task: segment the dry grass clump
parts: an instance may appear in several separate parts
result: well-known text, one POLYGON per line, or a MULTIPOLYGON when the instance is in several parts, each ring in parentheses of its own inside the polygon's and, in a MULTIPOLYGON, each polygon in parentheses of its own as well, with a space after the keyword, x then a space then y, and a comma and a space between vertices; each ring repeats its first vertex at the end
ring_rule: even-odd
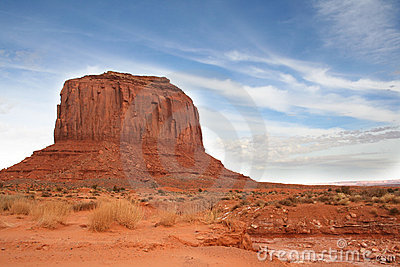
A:
POLYGON ((124 226, 129 229, 133 229, 137 224, 143 217, 144 213, 142 209, 139 205, 125 200, 121 200, 113 203, 114 211, 114 218, 116 222, 123 226, 124 226))
POLYGON ((201 216, 204 210, 204 207, 202 203, 190 203, 181 207, 179 214, 180 213, 181 214, 179 219, 184 222, 193 223, 200 220, 202 216, 201 216))
POLYGON ((29 215, 34 205, 33 201, 25 198, 20 198, 18 199, 17 199, 12 202, 10 207, 9 210, 11 214, 22 215, 29 215))
POLYGON ((90 229, 94 231, 100 232, 108 230, 111 226, 113 222, 115 222, 129 229, 133 229, 137 224, 143 217, 144 213, 140 206, 127 200, 117 200, 119 201, 106 202, 102 202, 94 211, 90 219, 90 229))
POLYGON ((221 211, 219 209, 215 208, 214 208, 210 210, 206 210, 203 217, 206 222, 207 223, 211 224, 217 222, 218 220, 221 216, 221 211))
POLYGON ((392 203, 396 204, 400 203, 400 197, 393 194, 389 194, 389 193, 381 197, 381 202, 384 203, 392 203))
POLYGON ((9 211, 13 203, 17 200, 23 198, 21 195, 0 195, 0 212, 7 211, 9 211))
POLYGON ((178 214, 173 210, 162 210, 164 211, 160 211, 158 215, 159 217, 159 222, 155 225, 160 225, 168 227, 170 227, 176 224, 178 220, 178 214))
POLYGON ((97 232, 102 232, 108 230, 111 226, 111 225, 114 221, 113 209, 111 203, 101 203, 94 211, 90 219, 90 229, 97 232))
POLYGON ((82 211, 86 211, 95 209, 98 205, 98 203, 93 201, 89 201, 91 202, 80 202, 76 203, 73 205, 73 209, 75 212, 82 211))
POLYGON ((31 213, 33 217, 38 223, 42 227, 53 229, 59 224, 65 224, 66 218, 70 213, 72 209, 68 203, 60 201, 53 201, 49 202, 47 201, 37 205, 32 208, 31 213))

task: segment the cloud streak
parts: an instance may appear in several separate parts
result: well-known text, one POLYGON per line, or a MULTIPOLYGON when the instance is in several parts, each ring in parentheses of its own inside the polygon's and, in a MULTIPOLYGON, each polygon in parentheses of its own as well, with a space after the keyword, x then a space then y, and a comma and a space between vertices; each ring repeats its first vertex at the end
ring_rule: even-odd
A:
POLYGON ((300 91, 300 92, 284 90, 271 85, 255 87, 244 85, 229 79, 223 80, 198 76, 184 73, 173 73, 172 79, 184 88, 206 88, 216 92, 233 101, 240 105, 256 106, 260 108, 266 108, 287 114, 295 112, 297 108, 304 108, 310 113, 325 115, 347 116, 348 117, 379 122, 397 122, 400 120, 398 111, 394 111, 377 105, 371 100, 366 100, 358 96, 346 97, 334 93, 326 94, 315 93, 313 90, 300 91), (254 101, 245 101, 250 98, 254 101))
POLYGON ((326 33, 325 38, 326 45, 332 47, 342 49, 345 53, 350 54, 354 53, 368 59, 379 62, 387 62, 399 59, 400 43, 400 32, 396 23, 398 20, 398 9, 390 1, 372 0, 361 1, 355 0, 330 0, 326 1, 316 1, 315 4, 319 19, 329 23, 328 30, 322 32, 326 33))

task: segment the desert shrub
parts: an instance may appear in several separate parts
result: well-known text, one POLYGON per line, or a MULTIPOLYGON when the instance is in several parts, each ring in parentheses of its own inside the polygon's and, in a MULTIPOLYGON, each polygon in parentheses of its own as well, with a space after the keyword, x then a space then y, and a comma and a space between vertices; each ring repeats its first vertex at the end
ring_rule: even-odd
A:
POLYGON ((360 192, 361 195, 369 197, 379 197, 379 198, 383 196, 387 193, 387 190, 382 188, 369 188, 360 192))
POLYGON ((389 210, 389 214, 392 215, 396 215, 400 213, 400 211, 396 208, 395 207, 390 209, 389 210))
POLYGON ((123 226, 124 226, 129 229, 133 229, 137 224, 143 217, 144 213, 142 209, 139 205, 133 203, 126 200, 121 200, 113 203, 114 214, 114 218, 116 222, 123 226))
POLYGON ((14 202, 19 199, 24 198, 20 195, 0 195, 0 212, 5 211, 6 211, 10 210, 11 207, 14 202))
POLYGON ((33 203, 32 201, 25 198, 18 198, 20 199, 16 199, 11 205, 9 209, 9 210, 12 214, 23 215, 28 215, 30 214, 33 207, 33 203))
POLYGON ((285 200, 281 200, 278 202, 280 205, 287 206, 292 206, 296 205, 291 201, 293 200, 287 199, 283 199, 285 200))
POLYGON ((108 230, 111 226, 114 221, 114 217, 113 213, 112 204, 110 203, 101 203, 94 211, 90 218, 90 229, 97 232, 102 232, 108 230))
POLYGON ((358 202, 362 201, 362 196, 360 195, 356 195, 354 196, 350 196, 349 199, 351 202, 358 202))
POLYGON ((31 213, 33 217, 38 223, 42 227, 53 229, 59 224, 65 224, 66 218, 70 213, 72 209, 68 203, 61 201, 47 201, 36 205, 33 207, 31 213))
POLYGON ((348 205, 350 202, 349 198, 345 195, 347 194, 341 193, 337 193, 334 197, 333 195, 332 204, 337 205, 348 205))
POLYGON ((371 198, 371 201, 375 203, 381 203, 382 201, 380 197, 377 197, 375 196, 371 198))
POLYGON ((75 212, 82 211, 92 210, 96 208, 97 206, 97 202, 91 201, 89 202, 80 202, 76 203, 73 205, 73 209, 75 212))
POLYGON ((318 196, 317 201, 327 203, 327 202, 331 202, 332 201, 332 197, 327 195, 323 195, 319 197, 318 196))
POLYGON ((168 227, 175 225, 178 219, 178 214, 174 211, 170 211, 164 210, 166 211, 160 211, 158 215, 159 217, 159 223, 158 221, 157 225, 162 225, 168 227))
POLYGON ((395 195, 396 194, 385 194, 384 196, 380 198, 380 202, 383 203, 392 203, 396 204, 400 203, 400 197, 395 195))
POLYGON ((143 212, 142 208, 138 205, 127 200, 117 200, 119 201, 105 202, 101 203, 94 211, 90 219, 90 229, 99 232, 108 230, 113 222, 115 222, 129 229, 133 229, 137 224, 143 217, 143 212))
POLYGON ((344 194, 349 195, 351 194, 351 191, 349 186, 341 186, 340 191, 340 192, 344 194))
POLYGON ((314 201, 312 197, 310 196, 303 196, 305 197, 300 197, 296 199, 290 198, 288 199, 290 200, 294 203, 313 203, 314 201))
MULTIPOLYGON (((181 207, 180 212, 181 216, 180 220, 184 222, 187 222, 192 223, 201 219, 201 216, 204 211, 204 205, 203 207, 202 203, 190 203, 187 205, 185 205, 181 207)), ((208 211, 207 208, 206 211, 208 211)))
POLYGON ((393 202, 393 201, 395 197, 395 195, 387 193, 386 195, 385 193, 385 195, 381 197, 381 202, 384 203, 389 203, 393 202))
POLYGON ((336 202, 338 205, 346 205, 350 204, 350 200, 347 198, 343 198, 339 200, 336 202))
POLYGON ((220 209, 215 208, 211 210, 207 210, 204 214, 204 218, 206 222, 207 223, 211 224, 217 222, 220 217, 221 217, 222 213, 220 209))

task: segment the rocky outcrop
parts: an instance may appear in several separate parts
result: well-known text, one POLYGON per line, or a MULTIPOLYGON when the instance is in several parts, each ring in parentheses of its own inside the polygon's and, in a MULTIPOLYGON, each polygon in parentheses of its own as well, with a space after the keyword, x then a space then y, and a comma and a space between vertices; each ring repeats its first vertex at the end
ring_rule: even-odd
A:
POLYGON ((152 186, 157 185, 179 187, 234 187, 255 186, 255 182, 249 178, 237 173, 225 169, 221 162, 205 153, 203 145, 198 112, 192 101, 182 90, 171 84, 167 78, 148 76, 135 76, 123 73, 109 72, 100 75, 92 75, 66 81, 61 92, 61 102, 57 108, 57 118, 54 133, 55 144, 33 154, 20 163, 0 172, 0 180, 16 180, 20 179, 57 181, 90 184, 137 186, 152 186))
POLYGON ((55 143, 66 140, 84 140, 117 142, 122 141, 137 145, 150 142, 157 142, 167 146, 174 145, 183 146, 190 149, 203 148, 202 137, 198 112, 192 101, 182 90, 171 84, 167 78, 140 76, 111 72, 100 75, 86 76, 82 78, 69 80, 65 83, 61 93, 61 103, 57 108, 57 119, 54 134, 55 143))

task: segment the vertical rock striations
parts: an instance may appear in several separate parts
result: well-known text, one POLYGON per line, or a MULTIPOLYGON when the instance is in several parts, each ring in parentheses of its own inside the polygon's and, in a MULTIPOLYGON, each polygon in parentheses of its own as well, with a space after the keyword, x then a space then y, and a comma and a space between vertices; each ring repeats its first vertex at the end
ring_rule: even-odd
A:
POLYGON ((170 83, 167 78, 137 76, 112 72, 108 72, 102 75, 94 75, 66 81, 61 92, 61 103, 57 108, 57 119, 54 134, 55 143, 66 140, 82 140, 118 142, 122 140, 136 145, 149 141, 159 142, 164 145, 174 145, 185 146, 188 150, 203 146, 198 112, 191 99, 178 88, 170 83))

